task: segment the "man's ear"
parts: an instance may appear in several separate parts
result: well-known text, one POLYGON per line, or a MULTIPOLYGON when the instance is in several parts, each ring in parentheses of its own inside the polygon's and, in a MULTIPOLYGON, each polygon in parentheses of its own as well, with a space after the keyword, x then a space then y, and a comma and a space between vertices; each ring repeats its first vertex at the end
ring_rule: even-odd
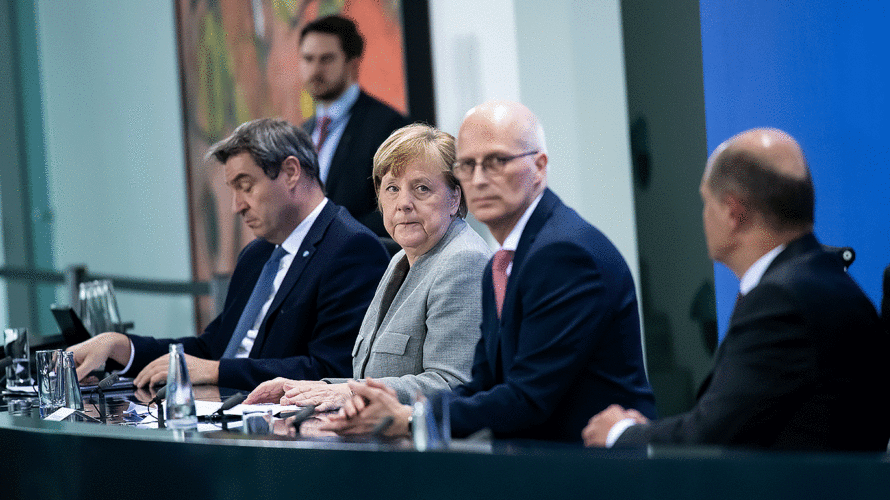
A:
POLYGON ((350 83, 357 82, 359 75, 359 69, 360 57, 355 57, 346 61, 346 65, 349 76, 350 83))
POLYGON ((721 207, 725 212, 725 216, 727 221, 731 226, 735 230, 745 229, 751 222, 751 212, 745 201, 733 193, 728 193, 723 196, 721 207))
POLYGON ((538 154, 535 160, 536 174, 536 179, 541 182, 546 181, 546 177, 548 161, 549 160, 547 154, 542 152, 538 154))
POLYGON ((279 175, 285 176, 286 185, 292 189, 296 187, 302 176, 302 169, 299 160, 293 156, 288 156, 282 163, 281 170, 279 175))

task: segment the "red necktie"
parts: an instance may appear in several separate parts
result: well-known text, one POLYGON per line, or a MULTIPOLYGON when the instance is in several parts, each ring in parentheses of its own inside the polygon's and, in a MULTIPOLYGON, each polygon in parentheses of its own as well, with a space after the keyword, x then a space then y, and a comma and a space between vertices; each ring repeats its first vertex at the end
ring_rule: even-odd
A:
POLYGON ((504 300, 507 281, 508 277, 506 271, 513 258, 514 251, 501 249, 497 251, 494 256, 492 264, 492 269, 493 281, 498 317, 500 318, 504 300))
POLYGON ((319 126, 320 126, 320 134, 316 149, 319 153, 321 149, 328 136, 329 131, 329 127, 331 120, 329 116, 325 116, 321 118, 319 126))

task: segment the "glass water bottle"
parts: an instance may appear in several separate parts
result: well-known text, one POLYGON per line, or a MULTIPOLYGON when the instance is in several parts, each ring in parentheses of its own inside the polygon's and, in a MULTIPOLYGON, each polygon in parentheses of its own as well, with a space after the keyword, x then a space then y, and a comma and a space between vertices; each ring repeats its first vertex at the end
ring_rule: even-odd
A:
POLYGON ((182 344, 170 344, 169 349, 169 364, 167 380, 167 392, 165 406, 166 424, 167 428, 177 430, 197 430, 197 416, 195 402, 182 344))

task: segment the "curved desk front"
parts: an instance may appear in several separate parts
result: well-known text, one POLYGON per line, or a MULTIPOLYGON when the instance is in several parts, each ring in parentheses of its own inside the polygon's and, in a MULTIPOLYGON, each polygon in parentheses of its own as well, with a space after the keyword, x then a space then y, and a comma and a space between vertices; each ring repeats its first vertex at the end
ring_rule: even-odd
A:
POLYGON ((336 439, 307 441, 277 437, 258 439, 220 432, 180 436, 170 431, 84 423, 53 422, 1 413, 0 418, 0 451, 3 463, 0 467, 0 498, 187 498, 344 499, 401 498, 448 499, 479 498, 672 498, 683 499, 708 498, 890 498, 890 467, 886 455, 753 453, 711 449, 652 449, 638 452, 586 449, 526 442, 483 445, 461 444, 461 451, 415 453, 402 443, 346 442, 336 439))

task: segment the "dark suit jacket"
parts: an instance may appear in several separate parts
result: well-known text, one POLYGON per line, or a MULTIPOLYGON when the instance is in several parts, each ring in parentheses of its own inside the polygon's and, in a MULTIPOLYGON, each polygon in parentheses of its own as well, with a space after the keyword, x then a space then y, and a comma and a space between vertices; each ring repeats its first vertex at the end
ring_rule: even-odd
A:
POLYGON ((856 284, 843 270, 843 264, 837 256, 824 251, 814 236, 809 234, 789 244, 771 264, 756 287, 738 301, 730 321, 729 329, 715 356, 715 366, 700 390, 697 404, 690 412, 643 425, 629 427, 618 439, 616 446, 640 444, 649 442, 729 445, 761 448, 823 450, 884 450, 890 437, 890 416, 888 412, 888 339, 880 324, 874 307, 856 284))
POLYGON ((489 427, 498 438, 524 438, 576 442, 581 441, 581 431, 591 416, 615 401, 628 404, 648 415, 654 415, 654 399, 644 372, 638 309, 633 280, 626 263, 618 251, 606 237, 564 204, 548 189, 535 209, 521 235, 506 289, 501 320, 497 319, 490 261, 483 275, 482 337, 475 352, 471 381, 457 388, 450 404, 450 415, 453 435, 462 436, 489 427))
MULTIPOLYGON (((375 236, 351 217, 346 210, 329 201, 311 227, 293 261, 262 323, 248 358, 220 360, 218 386, 249 390, 264 381, 279 376, 301 380, 317 380, 323 377, 343 377, 352 374, 351 351, 364 315, 387 264, 387 253, 375 236)), ((257 238, 242 250, 230 282, 223 311, 200 336, 175 339, 157 339, 128 334, 134 345, 135 357, 129 374, 137 373, 151 361, 168 352, 169 343, 183 343, 185 353, 207 359, 219 360, 223 354, 264 265, 275 245, 257 238)))
MULTIPOLYGON (((372 179, 372 159, 378 148, 393 131, 407 124, 407 119, 390 107, 362 91, 350 111, 351 115, 333 156, 325 187, 328 198, 347 209, 354 217, 381 237, 389 237, 384 228, 381 215, 377 209, 377 200, 372 179)), ((316 125, 315 116, 309 118, 303 127, 311 135, 316 125)))

